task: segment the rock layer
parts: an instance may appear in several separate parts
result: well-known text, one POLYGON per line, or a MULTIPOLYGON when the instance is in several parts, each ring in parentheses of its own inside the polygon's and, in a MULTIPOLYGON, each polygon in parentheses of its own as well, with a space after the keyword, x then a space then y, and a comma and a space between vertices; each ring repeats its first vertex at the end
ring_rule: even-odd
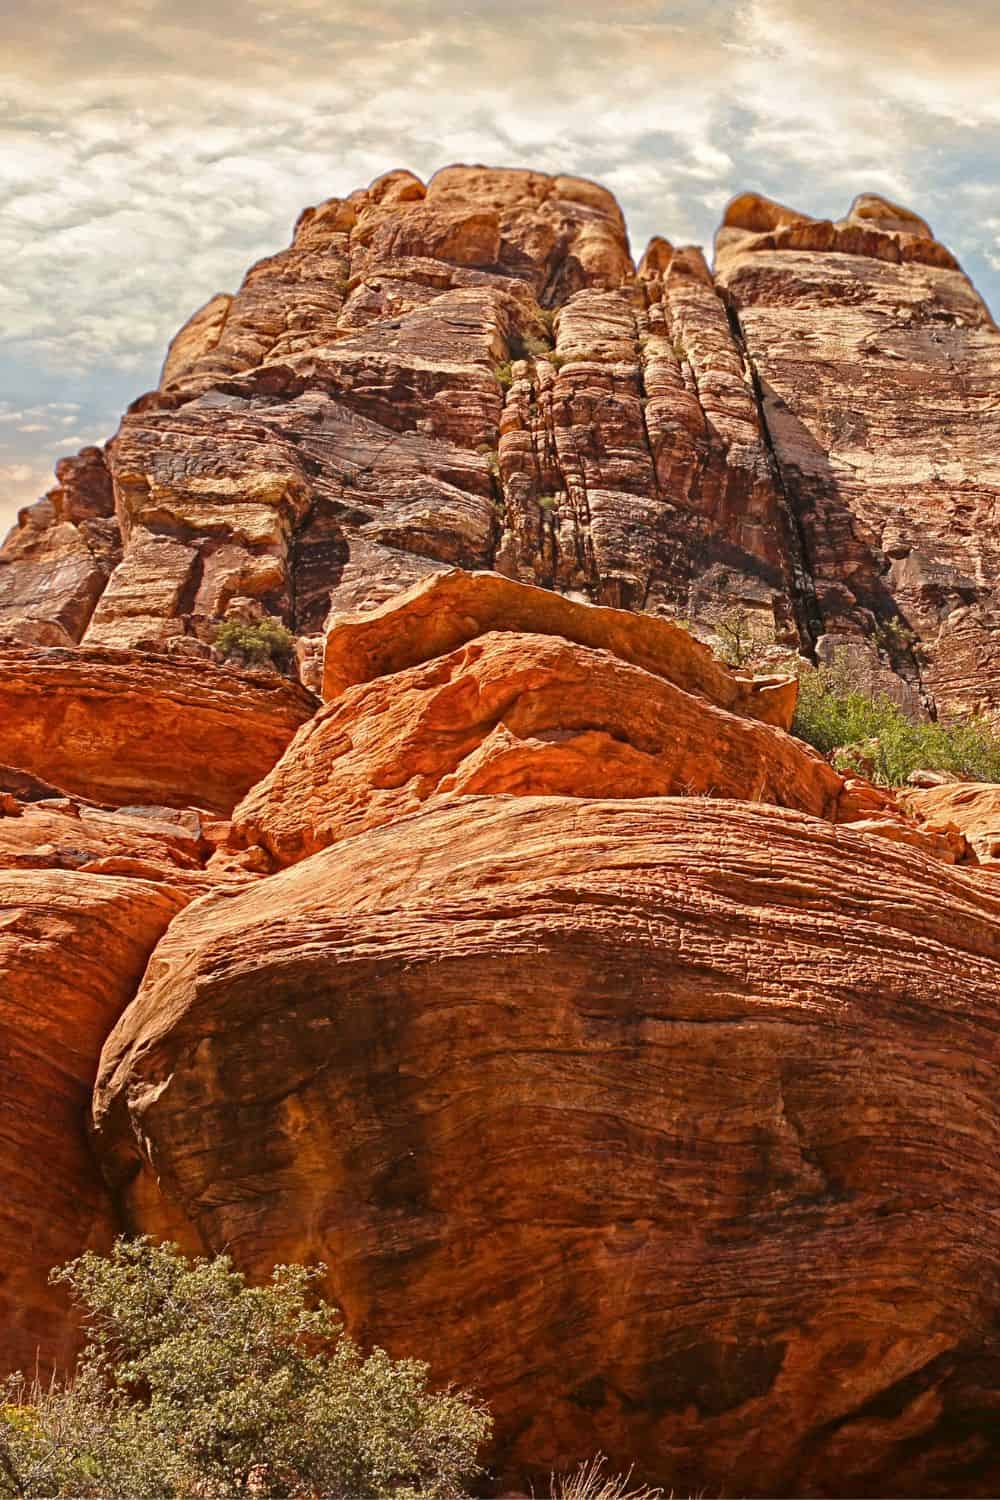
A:
MULTIPOLYGON (((187 897, 164 883, 58 868, 3 868, 7 861, 0 852, 0 1054, 3 1064, 3 1104, 0 1121, 3 1191, 0 1195, 0 1320, 3 1370, 65 1367, 80 1339, 65 1296, 47 1285, 48 1270, 89 1248, 107 1249, 118 1229, 118 1219, 86 1142, 85 1116, 99 1053, 110 1028, 135 991, 151 950, 187 897)), ((8 824, 18 820, 0 817, 0 850, 8 824)))
POLYGON ((679 1493, 991 1495, 999 1483, 997 994, 1000 954, 996 789, 954 785, 895 795, 835 771, 790 735, 796 650, 894 698, 909 715, 1000 710, 994 513, 1000 493, 1000 334, 956 262, 916 214, 867 194, 834 223, 744 193, 727 209, 712 273, 700 252, 656 237, 634 268, 620 211, 606 190, 577 178, 457 166, 423 182, 403 170, 302 214, 291 245, 199 309, 170 344, 159 388, 133 403, 112 443, 59 464, 55 489, 22 513, 0 552, 0 1027, 9 1087, 0 1116, 0 1364, 66 1363, 76 1332, 46 1283, 48 1266, 129 1227, 232 1253, 255 1276, 279 1259, 323 1257, 352 1330, 477 1388, 497 1412, 496 1483, 522 1485, 601 1450, 679 1493), (220 623, 253 628, 266 615, 297 637, 287 665, 221 660, 220 623), (726 671, 691 634, 716 640, 731 608, 784 675, 726 671), (104 1040, 93 1118, 107 1193, 88 1152, 81 1115, 104 1040))
POLYGON ((323 1257, 352 1327, 488 1393, 499 1417, 498 1471, 511 1478, 561 1465, 596 1447, 673 1485, 752 1494, 990 1494, 1000 1473, 992 1405, 1000 1368, 991 1312, 999 1293, 992 1247, 999 1210, 995 997, 1000 976, 1000 906, 976 881, 914 853, 786 811, 688 799, 620 802, 472 798, 348 840, 236 896, 207 896, 179 916, 105 1051, 94 1105, 100 1153, 133 1226, 232 1251, 254 1272, 278 1259, 323 1257))
POLYGON ((993 521, 1000 490, 1000 335, 988 311, 951 256, 916 216, 869 195, 857 201, 848 217, 837 224, 812 220, 746 196, 732 203, 717 242, 718 280, 752 364, 772 448, 799 527, 815 595, 815 630, 874 638, 882 655, 944 713, 996 712, 1000 704, 996 585, 1000 564, 993 521))
POLYGON ((118 805, 151 802, 228 812, 244 792, 271 766, 315 704, 308 693, 276 676, 251 682, 203 662, 179 663, 164 657, 92 648, 79 650, 0 650, 0 760, 53 782, 73 794, 118 805))
MULTIPOLYGON (((487 633, 429 662, 351 688, 325 707, 301 730, 273 771, 239 804, 233 815, 234 838, 266 849, 282 865, 370 827, 396 820, 430 800, 476 793, 638 797, 655 795, 730 796, 794 807, 836 820, 844 781, 820 755, 776 728, 727 712, 672 683, 665 658, 658 676, 611 654, 552 637, 509 631, 487 633)), ((395 611, 385 642, 410 656, 411 637, 393 627, 403 611, 395 611)), ((448 637, 455 617, 435 610, 431 620, 448 637)), ((717 668, 720 687, 745 688, 743 683, 717 668)), ((673 642, 681 679, 688 662, 673 642)), ((608 613, 580 607, 585 619, 608 613)), ((634 631, 630 643, 639 648, 643 637, 634 631)))

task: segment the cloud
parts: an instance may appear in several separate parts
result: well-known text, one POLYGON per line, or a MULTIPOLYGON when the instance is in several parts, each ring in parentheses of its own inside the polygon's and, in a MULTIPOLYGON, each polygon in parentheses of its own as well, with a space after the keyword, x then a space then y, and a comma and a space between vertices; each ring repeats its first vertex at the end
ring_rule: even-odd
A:
POLYGON ((726 198, 750 186, 817 214, 841 214, 857 191, 876 189, 914 204, 1000 298, 1000 248, 990 197, 1000 143, 1000 98, 992 84, 1000 27, 992 0, 969 0, 960 9, 919 0, 829 4, 823 0, 626 0, 508 0, 502 10, 484 0, 377 0, 363 8, 335 0, 50 0, 40 46, 38 17, 19 0, 0 0, 4 76, 0 83, 0 253, 5 273, 0 289, 0 399, 19 410, 70 400, 75 420, 41 431, 38 411, 1 429, 21 447, 4 459, 30 474, 0 490, 0 512, 13 484, 32 485, 62 449, 64 426, 92 441, 109 435, 125 402, 155 381, 166 343, 187 314, 218 289, 235 289, 249 263, 282 247, 302 206, 352 189, 397 164, 425 175, 456 159, 569 171, 603 180, 623 202, 636 254, 652 233, 708 243, 726 198))

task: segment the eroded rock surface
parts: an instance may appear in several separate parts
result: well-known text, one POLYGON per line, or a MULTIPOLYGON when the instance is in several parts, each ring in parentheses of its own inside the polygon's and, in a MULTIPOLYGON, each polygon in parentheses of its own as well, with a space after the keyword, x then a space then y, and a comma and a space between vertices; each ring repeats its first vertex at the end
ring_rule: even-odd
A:
POLYGON ((600 1450, 678 1493, 990 1496, 1000 1486, 997 1039, 1000 919, 997 789, 956 784, 895 794, 840 774, 790 735, 797 650, 919 715, 1000 710, 995 509, 1000 492, 1000 333, 951 254, 915 213, 866 194, 836 223, 744 193, 727 208, 711 272, 700 251, 656 237, 634 267, 617 203, 596 183, 530 172, 455 166, 424 183, 404 170, 303 213, 290 245, 198 310, 170 344, 159 388, 133 403, 112 443, 60 463, 54 490, 22 513, 0 552, 0 1036, 9 1083, 0 1118, 0 1365, 66 1364, 77 1332, 44 1280, 49 1266, 127 1227, 231 1252, 254 1275, 281 1259, 322 1257, 353 1331, 477 1389, 497 1412, 496 1484, 522 1487, 600 1450), (701 643, 737 605, 784 675, 726 671, 701 643), (254 627, 270 615, 297 638, 282 669, 221 658, 220 623, 254 627), (104 1041, 93 1115, 106 1192, 88 1148, 82 1114, 104 1041))
POLYGON ((251 682, 205 662, 173 662, 169 658, 107 649, 40 650, 0 649, 0 760, 51 781, 68 792, 115 805, 156 802, 178 807, 193 806, 227 814, 247 789, 269 769, 316 704, 309 693, 277 676, 251 682))
POLYGON ((785 491, 798 520, 814 592, 817 629, 874 638, 884 657, 945 713, 996 712, 1000 701, 1000 617, 995 593, 1000 562, 993 519, 1000 490, 1000 335, 988 311, 949 253, 914 214, 869 195, 857 200, 846 220, 817 222, 747 195, 731 204, 717 242, 717 279, 746 347, 785 491))
MULTIPOLYGON (((139 983, 151 950, 188 897, 169 884, 64 868, 33 868, 11 858, 6 832, 21 819, 0 816, 0 1055, 3 1065, 3 1102, 0 1111, 0 1151, 3 1189, 0 1193, 0 1371, 65 1368, 79 1343, 79 1331, 64 1295, 48 1285, 48 1270, 89 1248, 108 1249, 120 1224, 85 1137, 87 1105, 102 1044, 139 983)), ((51 823, 38 836, 52 839, 51 823)), ((46 857, 35 848, 38 864, 46 857)))
POLYGON ((732 714, 617 656, 550 636, 505 631, 484 634, 444 656, 345 691, 304 726, 273 771, 241 803, 233 814, 233 833, 244 843, 261 845, 283 865, 364 829, 400 818, 426 801, 472 793, 639 797, 652 795, 731 796, 795 807, 835 820, 844 781, 820 755, 778 729, 732 714))
POLYGON ((787 811, 700 800, 586 801, 484 797, 420 813, 331 848, 235 896, 207 896, 179 916, 104 1053, 94 1107, 101 1155, 133 1226, 232 1251, 257 1273, 281 1259, 323 1257, 352 1327, 489 1394, 499 1419, 499 1474, 543 1473, 596 1448, 678 1487, 752 1494, 990 1494, 1000 1472, 992 1410, 1000 1370, 992 1310, 998 1297, 992 1226, 1000 1216, 996 1055, 1000 905, 974 879, 906 850, 787 811))

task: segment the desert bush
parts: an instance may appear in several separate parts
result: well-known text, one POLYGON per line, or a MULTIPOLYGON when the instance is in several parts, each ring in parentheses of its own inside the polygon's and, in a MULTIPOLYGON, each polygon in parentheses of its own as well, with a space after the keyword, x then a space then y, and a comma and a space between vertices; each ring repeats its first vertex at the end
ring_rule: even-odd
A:
POLYGON ((903 785, 912 772, 919 769, 935 770, 989 782, 1000 782, 1000 740, 983 720, 975 718, 944 724, 936 722, 912 723, 897 705, 884 695, 871 696, 851 687, 843 671, 827 668, 802 674, 792 733, 831 757, 841 770, 861 770, 883 785, 903 785))
POLYGON ((18 1378, 8 1383, 0 1410, 0 1496, 189 1497, 211 1500, 237 1495, 297 1497, 347 1494, 369 1500, 453 1500, 465 1494, 464 1481, 480 1472, 475 1455, 491 1428, 488 1413, 463 1393, 429 1389, 427 1365, 415 1360, 394 1360, 377 1348, 365 1357, 345 1334, 336 1311, 315 1295, 324 1267, 277 1266, 267 1284, 250 1288, 227 1256, 189 1260, 173 1245, 119 1240, 107 1258, 89 1252, 53 1274, 82 1308, 90 1340, 71 1381, 43 1386, 18 1378))
POLYGON ((512 361, 507 360, 494 367, 494 375, 503 390, 508 390, 511 386, 513 382, 512 361))
POLYGON ((727 665, 734 667, 752 666, 763 659, 768 647, 774 644, 775 636, 773 627, 753 615, 741 605, 729 610, 713 622, 718 642, 716 653, 727 665))
POLYGON ((225 621, 218 629, 214 643, 217 650, 225 657, 241 656, 252 662, 263 663, 270 660, 279 663, 286 662, 293 649, 295 637, 277 618, 268 617, 255 624, 247 624, 233 620, 225 621))

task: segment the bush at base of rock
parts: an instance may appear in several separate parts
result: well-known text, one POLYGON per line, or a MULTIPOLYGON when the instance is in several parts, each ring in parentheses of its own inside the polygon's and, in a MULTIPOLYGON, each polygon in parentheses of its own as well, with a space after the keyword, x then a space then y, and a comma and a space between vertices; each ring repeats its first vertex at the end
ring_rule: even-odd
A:
POLYGON ((283 663, 293 651, 295 637, 279 620, 267 618, 254 625, 232 620, 224 622, 216 633, 214 645, 223 657, 242 657, 251 662, 262 664, 268 661, 283 663))
POLYGON ((421 1496, 421 1500, 456 1500, 465 1493, 463 1481, 481 1472, 475 1456, 492 1428, 488 1413, 464 1394, 429 1390, 426 1364, 408 1359, 395 1361, 378 1348, 365 1357, 345 1334, 335 1309, 310 1294, 326 1267, 277 1266, 264 1286, 249 1287, 227 1256, 188 1261, 173 1244, 119 1240, 107 1258, 90 1252, 52 1274, 83 1308, 91 1341, 70 1383, 46 1386, 14 1378, 0 1403, 0 1496, 222 1497, 251 1492, 258 1497, 347 1494, 367 1500, 421 1496))
POLYGON ((918 769, 942 771, 984 782, 1000 782, 1000 740, 983 720, 971 719, 949 723, 912 723, 895 703, 883 696, 872 697, 850 687, 843 674, 830 668, 802 675, 792 733, 831 757, 839 770, 858 770, 880 785, 904 786, 909 776, 918 769))

